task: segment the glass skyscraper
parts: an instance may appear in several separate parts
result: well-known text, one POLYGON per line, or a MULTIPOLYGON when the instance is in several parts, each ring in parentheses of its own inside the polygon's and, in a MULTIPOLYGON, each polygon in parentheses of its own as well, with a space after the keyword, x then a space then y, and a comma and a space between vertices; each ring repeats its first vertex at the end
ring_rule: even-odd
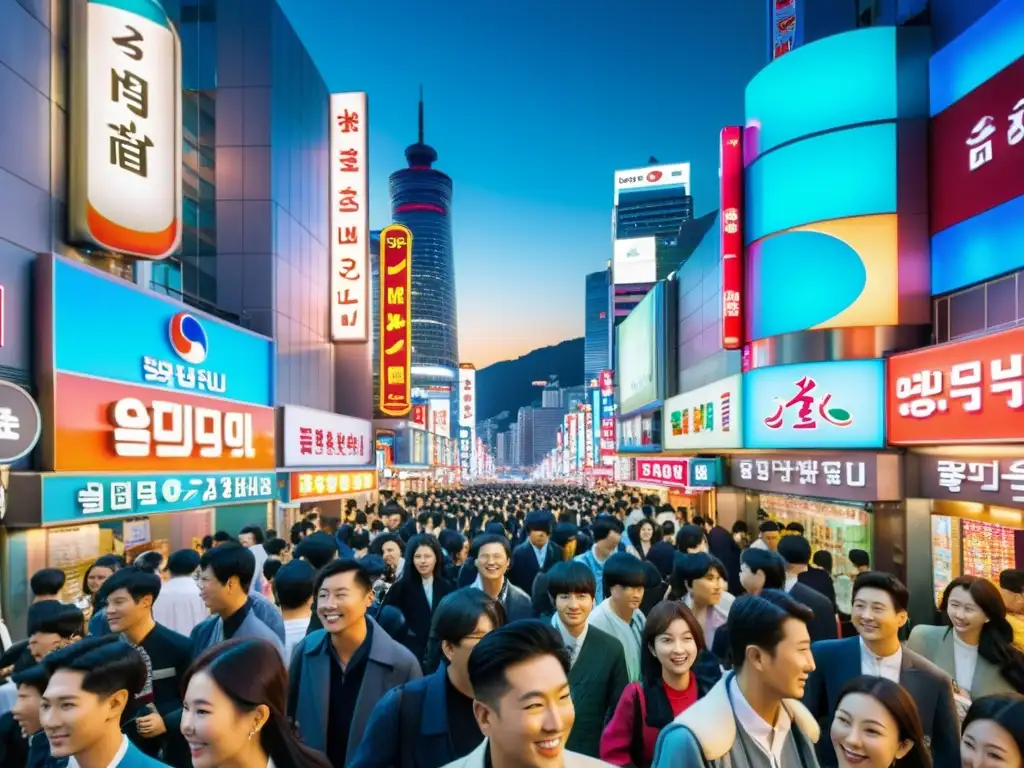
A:
POLYGON ((693 218, 693 199, 687 187, 654 187, 649 189, 620 191, 618 204, 615 210, 615 239, 624 239, 651 236, 662 238, 675 238, 682 223, 693 218))
POLYGON ((404 151, 410 167, 394 172, 389 179, 392 220, 409 228, 413 235, 412 288, 412 369, 414 386, 440 385, 449 386, 456 382, 459 360, 456 297, 451 223, 452 181, 448 175, 432 167, 438 153, 424 142, 422 95, 419 104, 419 140, 404 151))
POLYGON ((585 302, 584 375, 584 383, 588 385, 597 378, 601 370, 612 368, 609 355, 612 317, 610 283, 612 277, 609 269, 586 275, 585 302))

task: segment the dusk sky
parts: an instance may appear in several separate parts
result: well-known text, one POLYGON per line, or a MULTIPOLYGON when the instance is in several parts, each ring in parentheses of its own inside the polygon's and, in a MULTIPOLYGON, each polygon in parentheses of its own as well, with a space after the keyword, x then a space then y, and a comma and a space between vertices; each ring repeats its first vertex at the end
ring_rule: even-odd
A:
POLYGON ((614 170, 642 166, 652 154, 663 163, 691 161, 696 215, 718 205, 718 137, 721 126, 743 122, 743 86, 765 64, 766 18, 764 0, 481 0, 280 0, 332 91, 367 91, 370 111, 371 226, 378 229, 390 222, 387 175, 406 165, 403 150, 416 139, 416 104, 419 84, 424 85, 427 141, 439 152, 438 168, 454 178, 453 221, 461 359, 482 366, 583 334, 584 275, 603 268, 611 255, 611 217, 614 170))

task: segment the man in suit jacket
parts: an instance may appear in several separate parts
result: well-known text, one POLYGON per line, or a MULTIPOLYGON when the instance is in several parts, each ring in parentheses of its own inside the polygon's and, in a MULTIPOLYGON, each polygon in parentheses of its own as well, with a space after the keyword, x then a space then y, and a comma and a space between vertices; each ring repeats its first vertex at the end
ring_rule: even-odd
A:
POLYGON ((289 672, 288 714, 295 722, 303 743, 325 753, 333 766, 349 765, 363 737, 371 712, 388 691, 422 675, 420 665, 411 652, 392 639, 366 612, 374 602, 373 580, 366 568, 356 560, 344 558, 331 561, 318 572, 315 588, 317 611, 324 627, 308 635, 295 646, 289 672))
POLYGON ((509 580, 527 594, 531 594, 534 580, 538 573, 545 572, 562 560, 562 549, 550 540, 554 525, 554 519, 551 512, 544 510, 534 510, 527 515, 524 521, 528 539, 514 548, 512 562, 508 575, 509 580))
POLYGON ((782 537, 779 543, 777 552, 786 562, 786 573, 785 590, 794 598, 810 608, 814 613, 814 617, 807 625, 813 643, 838 638, 838 626, 833 608, 829 599, 811 587, 799 581, 799 575, 808 570, 811 556, 811 546, 804 536, 795 534, 782 537))
MULTIPOLYGON (((959 724, 950 677, 929 661, 900 644, 898 632, 908 619, 909 590, 890 573, 866 572, 858 575, 853 587, 853 622, 860 637, 814 643, 812 649, 816 668, 808 680, 803 701, 827 733, 833 719, 840 692, 850 680, 862 674, 884 677, 903 686, 914 700, 921 718, 925 739, 931 750, 936 768, 960 768, 959 724)), ((817 747, 822 766, 836 766, 837 760, 829 738, 819 740, 817 747)))

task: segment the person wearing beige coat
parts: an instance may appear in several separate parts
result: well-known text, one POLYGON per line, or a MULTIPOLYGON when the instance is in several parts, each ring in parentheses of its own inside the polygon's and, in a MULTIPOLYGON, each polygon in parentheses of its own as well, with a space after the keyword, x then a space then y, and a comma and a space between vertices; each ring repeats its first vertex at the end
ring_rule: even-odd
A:
POLYGON ((906 644, 907 647, 925 657, 952 677, 959 687, 969 693, 972 700, 990 695, 1012 693, 1020 693, 1003 676, 998 667, 978 654, 970 684, 966 689, 957 673, 957 638, 953 627, 918 625, 913 630, 906 644))

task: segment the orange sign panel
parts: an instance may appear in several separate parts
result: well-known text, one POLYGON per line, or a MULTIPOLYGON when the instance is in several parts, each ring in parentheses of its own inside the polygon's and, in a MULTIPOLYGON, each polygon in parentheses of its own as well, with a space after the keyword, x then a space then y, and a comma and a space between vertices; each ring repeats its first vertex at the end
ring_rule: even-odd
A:
POLYGON ((340 495, 349 493, 375 490, 377 486, 377 474, 375 470, 341 470, 337 471, 292 472, 290 476, 290 497, 291 501, 340 495))
POLYGON ((61 372, 56 375, 55 390, 53 471, 195 471, 272 469, 276 468, 274 435, 275 409, 80 376, 61 372))
POLYGON ((887 360, 887 415, 889 443, 897 445, 1024 443, 1024 328, 1015 328, 980 337, 895 355, 887 360))
POLYGON ((404 226, 392 224, 381 231, 380 239, 380 411, 388 417, 405 417, 411 411, 411 298, 412 232, 404 226))

